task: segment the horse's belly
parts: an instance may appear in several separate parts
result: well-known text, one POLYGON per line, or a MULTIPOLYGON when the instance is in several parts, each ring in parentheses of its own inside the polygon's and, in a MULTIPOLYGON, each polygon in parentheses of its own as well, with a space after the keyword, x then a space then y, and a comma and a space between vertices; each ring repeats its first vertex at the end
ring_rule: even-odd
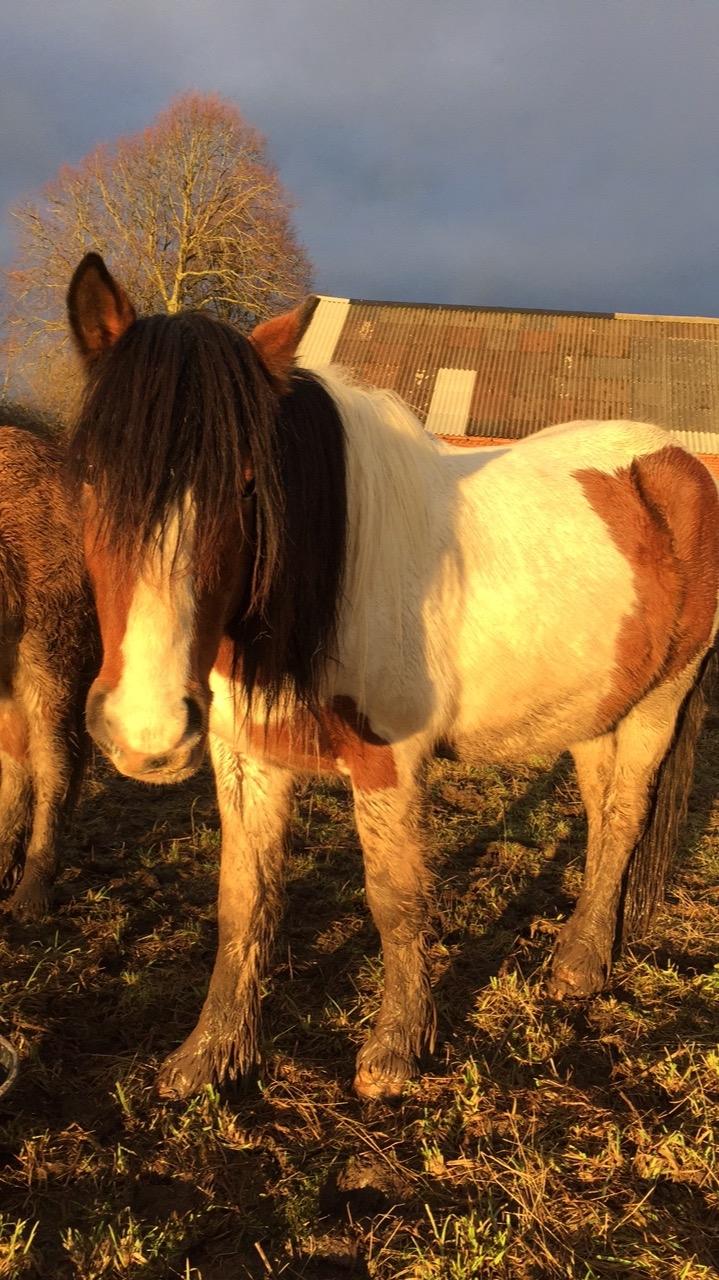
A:
POLYGON ((615 634, 620 623, 617 618, 606 618, 604 629, 575 626, 573 636, 558 626, 553 636, 539 636, 535 643, 526 631, 526 644, 497 643, 496 636, 477 646, 473 665, 464 665, 460 701, 454 736, 461 754, 488 760, 519 760, 535 754, 557 754, 577 742, 605 733, 610 726, 603 711, 615 677, 615 634))
POLYGON ((557 755, 575 743, 596 736, 596 701, 579 696, 553 706, 540 706, 536 704, 524 714, 515 714, 510 717, 487 716, 478 718, 474 724, 466 723, 458 727, 454 742, 457 755, 468 762, 484 763, 525 760, 536 755, 557 755))

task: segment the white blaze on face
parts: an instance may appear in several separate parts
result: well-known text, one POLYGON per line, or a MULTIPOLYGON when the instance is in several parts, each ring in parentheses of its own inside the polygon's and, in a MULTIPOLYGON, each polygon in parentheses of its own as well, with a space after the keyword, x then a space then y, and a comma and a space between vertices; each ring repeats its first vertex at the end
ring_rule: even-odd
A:
POLYGON ((150 545, 136 580, 121 648, 122 668, 119 682, 106 698, 106 714, 128 749, 145 754, 159 755, 170 751, 179 744, 187 728, 187 706, 185 701, 191 672, 191 652, 195 622, 195 597, 191 567, 193 532, 192 509, 188 500, 181 528, 177 514, 168 521, 162 545, 150 545))

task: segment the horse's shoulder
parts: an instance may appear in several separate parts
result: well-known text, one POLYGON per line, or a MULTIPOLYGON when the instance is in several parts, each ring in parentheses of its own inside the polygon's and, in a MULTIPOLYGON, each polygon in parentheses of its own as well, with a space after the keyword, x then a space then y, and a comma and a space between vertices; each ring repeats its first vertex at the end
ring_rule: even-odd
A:
POLYGON ((61 460, 61 453, 59 448, 49 435, 45 434, 40 428, 36 430, 22 423, 2 422, 0 426, 0 465, 8 465, 17 462, 34 463, 39 467, 56 469, 61 460))

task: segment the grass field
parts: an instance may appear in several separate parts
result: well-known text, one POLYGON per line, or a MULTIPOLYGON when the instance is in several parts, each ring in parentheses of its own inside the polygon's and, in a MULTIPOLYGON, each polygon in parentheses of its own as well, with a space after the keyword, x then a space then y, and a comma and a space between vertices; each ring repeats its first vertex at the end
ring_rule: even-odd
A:
POLYGON ((295 819, 286 917, 265 1002, 265 1065, 261 1079, 241 1094, 222 1096, 212 1089, 188 1104, 157 1104, 152 1087, 158 1061, 193 1027, 212 965, 218 836, 209 775, 180 790, 149 791, 95 768, 85 789, 52 919, 33 928, 2 919, 0 1027, 22 1051, 22 1080, 0 1114, 0 1276, 49 1280, 143 1277, 147 1280, 306 1277, 310 1280, 464 1280, 468 1277, 694 1280, 719 1275, 719 1177, 716 1130, 719 1110, 719 805, 713 803, 719 777, 719 719, 714 714, 705 736, 682 860, 651 938, 622 957, 607 994, 581 1003, 554 1005, 543 995, 543 978, 556 929, 571 907, 580 879, 583 822, 569 762, 506 771, 437 764, 431 771, 431 832, 440 871, 438 942, 432 955, 440 1013, 439 1051, 401 1105, 361 1104, 350 1092, 354 1055, 378 1004, 382 968, 363 898, 361 864, 347 796, 340 784, 304 784, 295 819))

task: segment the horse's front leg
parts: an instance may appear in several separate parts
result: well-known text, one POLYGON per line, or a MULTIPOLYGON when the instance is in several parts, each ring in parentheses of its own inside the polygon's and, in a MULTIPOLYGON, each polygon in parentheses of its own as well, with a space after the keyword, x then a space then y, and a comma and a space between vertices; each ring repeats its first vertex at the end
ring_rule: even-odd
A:
POLYGON ((436 1017, 426 958, 431 878, 422 834, 420 785, 414 776, 402 784, 382 789, 369 789, 353 776, 356 821, 363 849, 368 902, 381 939, 384 962, 384 990, 381 1008, 369 1037, 359 1052, 354 1087, 360 1095, 370 1098, 398 1096, 406 1082, 417 1074, 419 1058, 425 1049, 433 1049, 436 1026, 436 1017))
POLYGON ((160 1071, 158 1090, 165 1096, 184 1097, 206 1084, 239 1077, 251 1071, 258 1061, 261 987, 282 902, 285 839, 293 788, 293 775, 264 761, 237 755, 218 739, 210 737, 221 820, 222 840, 218 908, 218 948, 209 990, 196 1027, 184 1043, 166 1059, 160 1071))

